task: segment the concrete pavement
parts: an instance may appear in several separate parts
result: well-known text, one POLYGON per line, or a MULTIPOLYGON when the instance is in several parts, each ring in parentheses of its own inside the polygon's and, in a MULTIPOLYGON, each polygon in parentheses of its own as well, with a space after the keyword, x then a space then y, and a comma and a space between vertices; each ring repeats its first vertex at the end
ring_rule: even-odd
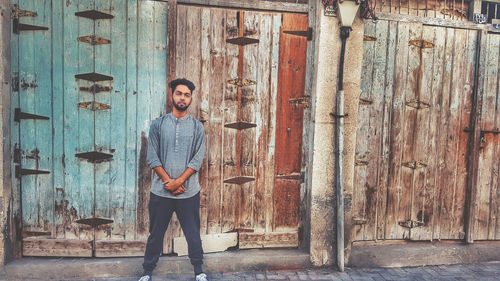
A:
MULTIPOLYGON (((496 281, 500 280, 500 262, 491 262, 489 263, 465 264, 438 266, 430 266, 406 268, 346 268, 345 272, 341 273, 333 269, 324 268, 320 269, 298 270, 239 272, 213 272, 209 274, 210 281, 272 281, 285 280, 289 281, 316 280, 337 280, 360 281, 383 281, 387 280, 410 281, 428 281, 441 280, 445 281, 458 280, 473 280, 496 281)), ((193 276, 189 274, 175 275, 170 275, 157 275, 153 276, 153 281, 183 281, 194 280, 193 276)), ((137 277, 128 277, 126 278, 109 278, 87 279, 83 281, 134 281, 138 279, 137 277)))

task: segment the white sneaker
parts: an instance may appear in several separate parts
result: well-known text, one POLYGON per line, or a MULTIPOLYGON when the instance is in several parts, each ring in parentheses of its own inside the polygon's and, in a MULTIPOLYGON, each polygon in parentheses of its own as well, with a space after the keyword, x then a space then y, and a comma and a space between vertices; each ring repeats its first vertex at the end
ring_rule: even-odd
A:
POLYGON ((138 281, 152 281, 152 279, 150 275, 145 275, 141 277, 138 281))
POLYGON ((201 274, 196 275, 196 281, 209 281, 206 274, 205 273, 201 273, 201 274))

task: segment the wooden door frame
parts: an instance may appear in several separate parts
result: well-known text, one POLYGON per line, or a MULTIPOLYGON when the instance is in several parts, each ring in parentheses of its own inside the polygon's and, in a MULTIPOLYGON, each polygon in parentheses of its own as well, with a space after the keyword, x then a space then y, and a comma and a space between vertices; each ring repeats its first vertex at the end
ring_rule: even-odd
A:
MULTIPOLYGON (((299 237, 299 248, 308 250, 310 242, 310 215, 312 175, 312 162, 314 137, 314 126, 313 122, 314 104, 311 102, 315 100, 316 91, 314 89, 315 81, 317 77, 317 66, 315 63, 315 53, 316 37, 313 31, 311 40, 307 41, 304 96, 306 96, 308 106, 304 107, 303 120, 302 155, 302 163, 303 185, 300 189, 305 191, 299 206, 299 223, 298 227, 299 237)), ((316 18, 317 20, 318 6, 317 1, 310 0, 308 4, 302 4, 253 0, 249 1, 211 0, 159 0, 164 2, 168 2, 168 30, 167 83, 176 78, 176 51, 177 9, 178 5, 186 5, 219 8, 237 9, 272 12, 283 13, 300 13, 308 15, 308 26, 314 29, 318 28, 316 18)), ((171 92, 167 90, 167 97, 166 112, 172 111, 171 96, 171 92)))

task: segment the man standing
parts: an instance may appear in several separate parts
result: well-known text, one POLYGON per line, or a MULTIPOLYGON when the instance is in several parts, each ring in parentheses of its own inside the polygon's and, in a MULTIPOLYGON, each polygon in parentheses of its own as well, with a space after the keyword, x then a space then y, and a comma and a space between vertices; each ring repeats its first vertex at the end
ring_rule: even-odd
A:
POLYGON ((207 276, 202 271, 203 251, 200 236, 200 219, 199 215, 200 201, 200 188, 198 172, 201 166, 205 152, 205 134, 203 124, 186 112, 191 103, 195 85, 189 80, 183 78, 174 80, 169 85, 172 92, 173 112, 165 115, 153 121, 150 127, 147 156, 148 165, 156 172, 152 182, 149 206, 150 232, 147 242, 143 266, 144 274, 138 281, 152 281, 151 275, 163 250, 164 235, 173 213, 176 213, 188 244, 188 251, 190 260, 194 267, 196 281, 208 281, 207 276))

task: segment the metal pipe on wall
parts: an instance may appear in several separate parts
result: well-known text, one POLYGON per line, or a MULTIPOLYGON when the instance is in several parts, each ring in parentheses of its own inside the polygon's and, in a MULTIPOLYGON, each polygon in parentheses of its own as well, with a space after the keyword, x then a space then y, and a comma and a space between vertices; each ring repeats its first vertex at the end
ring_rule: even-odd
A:
POLYGON ((342 41, 339 64, 338 90, 336 97, 336 132, 335 136, 336 156, 335 166, 336 184, 337 223, 336 221, 337 231, 337 262, 338 270, 342 272, 344 271, 344 208, 343 185, 343 170, 344 130, 344 102, 343 79, 344 58, 345 56, 346 41, 349 36, 351 28, 349 27, 341 27, 340 37, 342 41))

